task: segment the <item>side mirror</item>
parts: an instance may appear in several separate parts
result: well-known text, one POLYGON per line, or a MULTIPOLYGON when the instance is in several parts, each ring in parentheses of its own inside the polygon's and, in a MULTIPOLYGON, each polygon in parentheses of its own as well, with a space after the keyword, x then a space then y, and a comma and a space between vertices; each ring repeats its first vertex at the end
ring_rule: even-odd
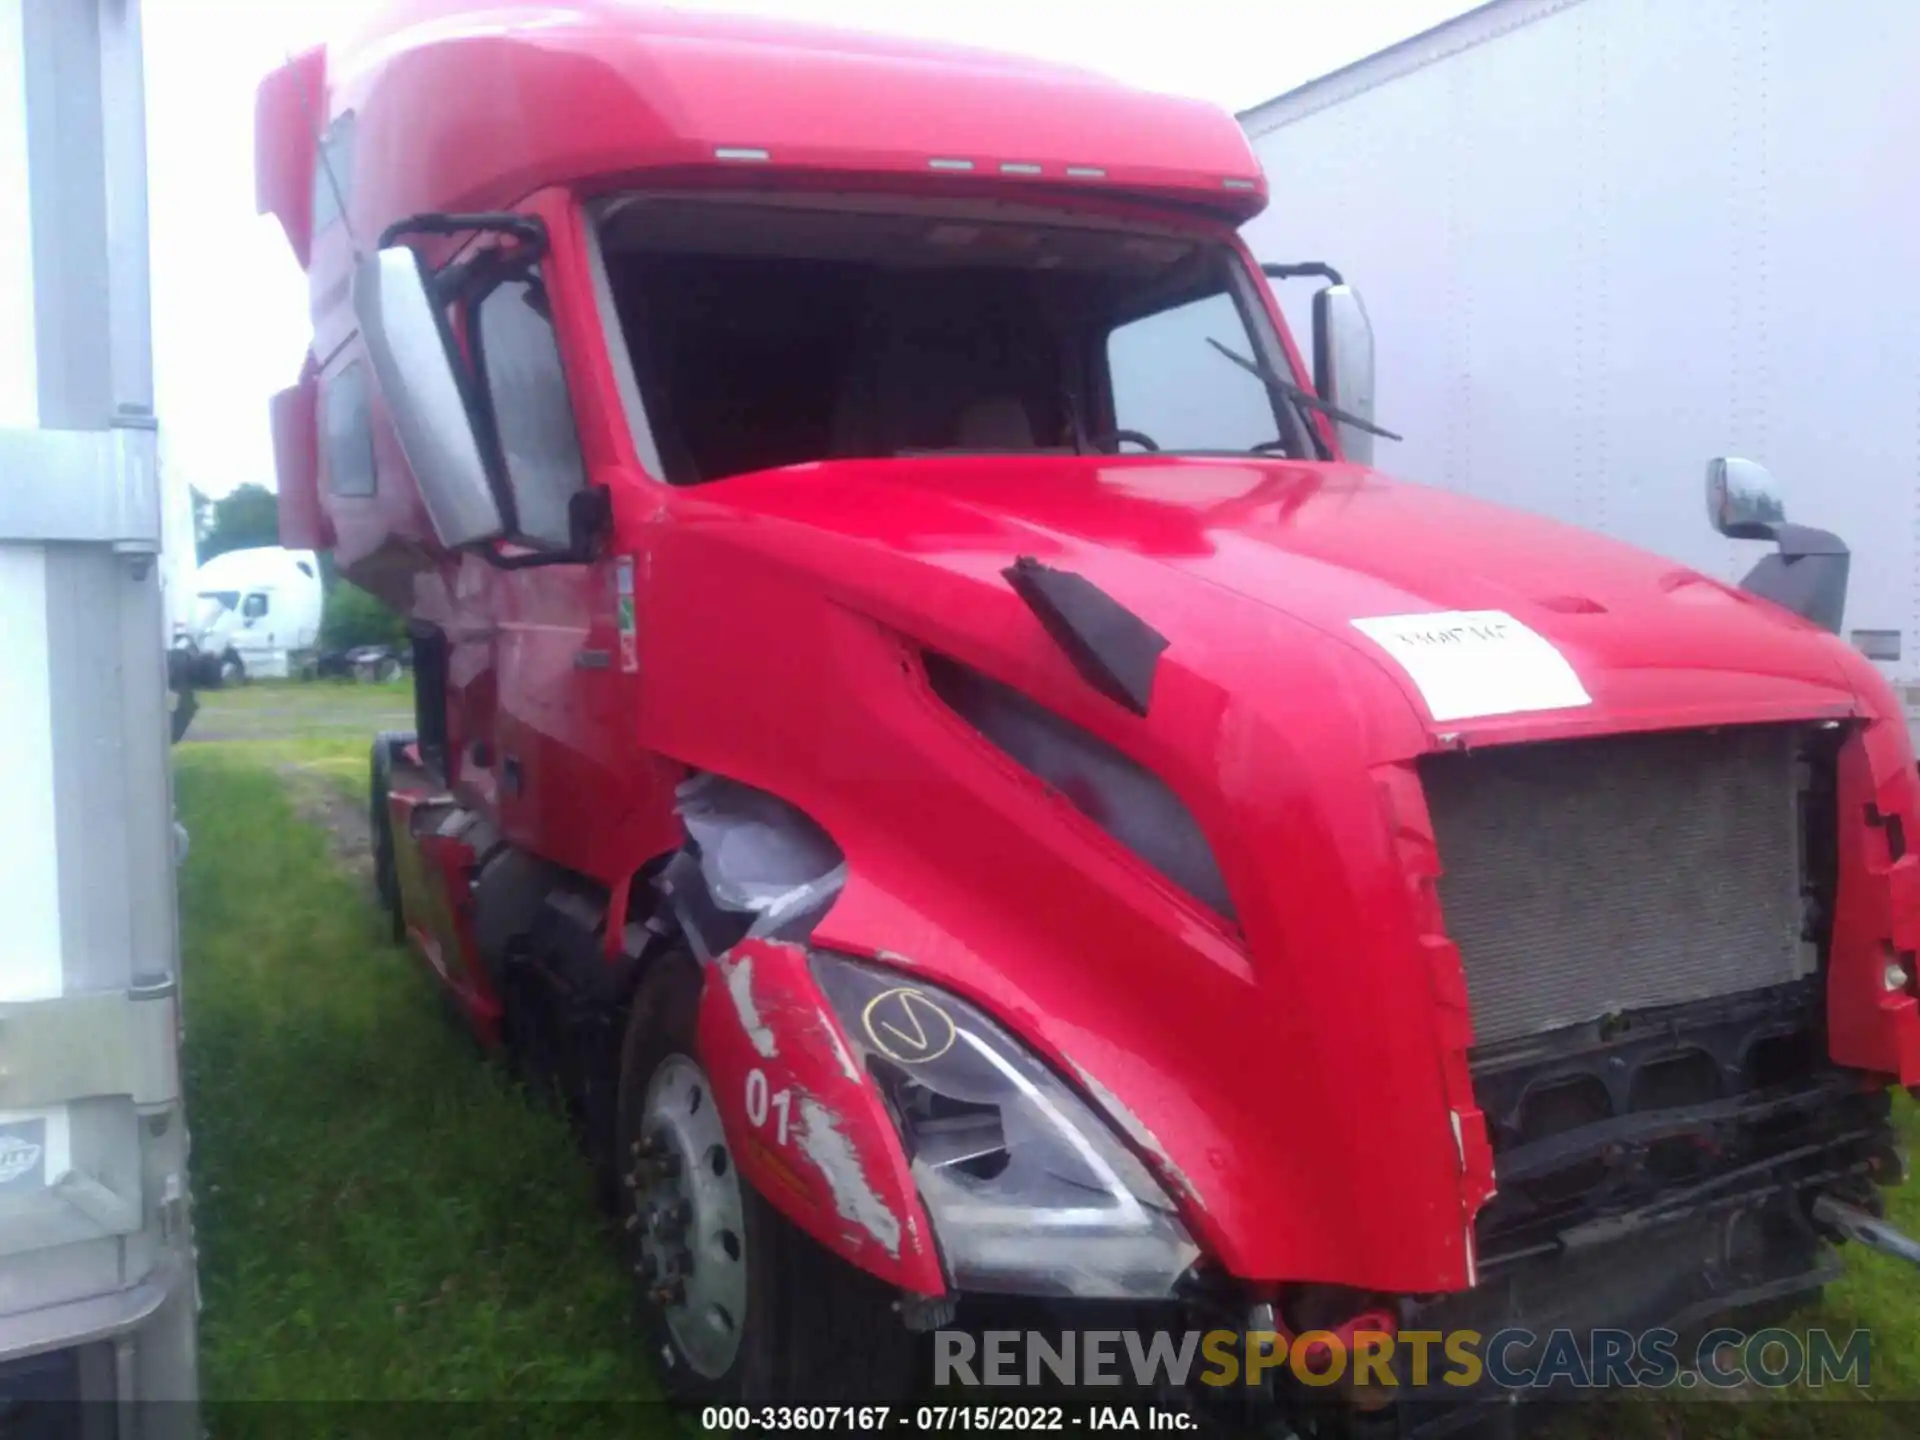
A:
POLYGON ((1734 457, 1717 457, 1708 463, 1706 490, 1709 519, 1716 532, 1735 539, 1773 539, 1777 528, 1786 521, 1781 491, 1770 472, 1757 463, 1734 457))
MULTIPOLYGON (((1342 282, 1319 289, 1313 297, 1313 358, 1315 386, 1322 400, 1363 420, 1374 420, 1375 380, 1374 338, 1370 321, 1358 292, 1342 282)), ((1353 464, 1371 465, 1375 435, 1357 426, 1335 421, 1342 455, 1353 464)))
POLYGON ((1740 582, 1741 588, 1775 603, 1830 632, 1840 633, 1850 571, 1850 550, 1840 538, 1828 532, 1787 522, 1779 490, 1770 473, 1759 464, 1734 457, 1719 457, 1709 462, 1706 485, 1709 519, 1718 532, 1731 538, 1773 540, 1778 552, 1762 558, 1740 582))
POLYGON ((500 537, 505 528, 488 461, 477 433, 450 331, 421 260, 411 248, 390 245, 359 261, 353 278, 353 305, 379 387, 392 419, 400 447, 419 486, 425 507, 441 543, 453 549, 500 537))

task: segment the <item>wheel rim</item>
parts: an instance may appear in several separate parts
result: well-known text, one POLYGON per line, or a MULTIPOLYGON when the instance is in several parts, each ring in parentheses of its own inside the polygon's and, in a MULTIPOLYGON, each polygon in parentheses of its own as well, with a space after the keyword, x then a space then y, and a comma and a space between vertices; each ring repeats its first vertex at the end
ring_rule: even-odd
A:
POLYGON ((637 1271, 689 1367, 705 1379, 725 1375, 738 1353, 747 1307, 744 1208, 740 1184, 707 1077, 696 1061, 679 1054, 669 1056, 654 1073, 644 1100, 640 1137, 630 1145, 635 1210, 632 1221, 639 1234, 637 1271))

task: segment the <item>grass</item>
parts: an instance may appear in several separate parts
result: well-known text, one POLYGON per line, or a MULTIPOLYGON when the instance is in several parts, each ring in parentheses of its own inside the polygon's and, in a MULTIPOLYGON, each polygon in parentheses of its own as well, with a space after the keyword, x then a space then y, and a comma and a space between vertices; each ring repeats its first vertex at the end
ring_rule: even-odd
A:
MULTIPOLYGON (((655 1395, 628 1321, 626 1280, 592 1199, 586 1169, 563 1122, 532 1107, 450 1024, 413 962, 386 941, 366 894, 332 864, 322 832, 296 820, 280 777, 246 747, 183 746, 178 757, 177 799, 193 845, 181 880, 187 1052, 203 1286, 203 1389, 212 1400, 620 1401, 655 1395)), ((540 1415, 553 1415, 553 1433, 591 1434, 590 1413, 546 1411, 516 1416, 510 1433, 538 1433, 540 1415)), ((636 1433, 632 1414, 605 1418, 609 1433, 636 1433)))
MULTIPOLYGON (((414 962, 389 943, 365 889, 335 864, 324 832, 297 819, 286 780, 310 773, 358 807, 363 798, 369 724, 348 732, 342 707, 368 719, 407 705, 403 687, 257 686, 207 697, 216 724, 249 714, 263 721, 246 739, 179 747, 177 794, 193 847, 181 879, 189 1082, 202 1266, 204 1391, 216 1401, 449 1400, 480 1402, 451 1422, 442 1414, 410 1417, 406 1431, 586 1436, 668 1430, 663 1410, 601 1407, 657 1393, 628 1321, 626 1280, 591 1197, 586 1169, 562 1120, 534 1108, 453 1027, 414 962), (304 706, 325 712, 324 725, 301 720, 304 706)), ((1731 1440, 1892 1436, 1920 1432, 1920 1291, 1908 1266, 1849 1246, 1847 1278, 1789 1326, 1873 1332, 1872 1397, 1905 1405, 1862 1404, 1856 1392, 1758 1394, 1751 1403, 1657 1400, 1613 1404, 1563 1416, 1555 1436, 1731 1440)), ((1920 1184, 1892 1194, 1892 1219, 1920 1233, 1920 1184)), ((240 1432, 240 1411, 214 1406, 215 1434, 240 1432)), ((1916 1108, 1902 1097, 1898 1111, 1909 1144, 1920 1137, 1916 1108)), ((353 1429, 330 1410, 317 1428, 341 1434, 353 1429)), ((278 1411, 261 1434, 289 1428, 278 1411)))

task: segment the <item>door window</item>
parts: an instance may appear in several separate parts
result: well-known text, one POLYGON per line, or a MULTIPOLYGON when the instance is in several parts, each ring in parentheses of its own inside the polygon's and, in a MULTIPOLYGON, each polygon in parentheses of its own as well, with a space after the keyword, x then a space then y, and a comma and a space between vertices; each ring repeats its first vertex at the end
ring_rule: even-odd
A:
POLYGON ((247 595, 242 612, 245 621, 252 622, 264 617, 269 613, 269 599, 266 594, 257 592, 247 595))

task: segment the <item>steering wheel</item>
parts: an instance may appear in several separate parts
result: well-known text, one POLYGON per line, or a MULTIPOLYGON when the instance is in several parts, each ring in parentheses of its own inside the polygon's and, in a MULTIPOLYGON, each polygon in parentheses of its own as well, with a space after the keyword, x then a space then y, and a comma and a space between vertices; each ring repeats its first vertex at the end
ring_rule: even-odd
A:
POLYGON ((1088 438, 1095 449, 1107 453, 1118 453, 1118 447, 1123 442, 1133 442, 1149 452, 1158 452, 1160 447, 1151 437, 1140 431, 1128 429, 1117 429, 1088 438))

